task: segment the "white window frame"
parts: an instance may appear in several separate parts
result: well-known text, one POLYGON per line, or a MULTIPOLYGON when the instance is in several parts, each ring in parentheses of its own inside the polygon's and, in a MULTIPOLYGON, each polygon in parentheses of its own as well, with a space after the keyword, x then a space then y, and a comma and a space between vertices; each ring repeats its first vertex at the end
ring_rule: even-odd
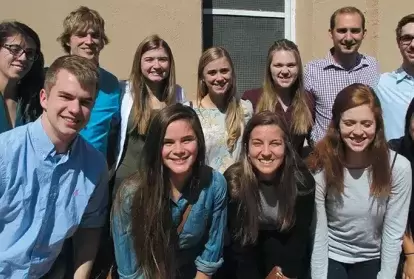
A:
POLYGON ((278 18, 282 18, 285 20, 284 25, 284 32, 285 38, 295 42, 296 37, 295 18, 295 14, 296 0, 285 0, 285 12, 260 11, 249 10, 235 9, 203 9, 203 15, 221 15, 238 16, 257 17, 278 18))

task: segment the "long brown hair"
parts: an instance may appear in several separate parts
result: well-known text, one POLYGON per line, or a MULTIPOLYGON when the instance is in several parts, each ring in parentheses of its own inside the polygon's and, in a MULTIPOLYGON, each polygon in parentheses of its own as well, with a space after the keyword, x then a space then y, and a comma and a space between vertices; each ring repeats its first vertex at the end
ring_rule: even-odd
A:
POLYGON ((384 125, 382 115, 382 111, 379 100, 372 88, 366 85, 356 83, 349 86, 340 91, 335 100, 332 110, 332 119, 325 136, 321 141, 317 143, 313 152, 308 158, 307 163, 310 170, 314 172, 323 170, 325 179, 326 187, 332 189, 337 193, 343 193, 344 189, 344 170, 346 147, 341 137, 339 127, 341 117, 344 112, 350 109, 363 105, 368 105, 373 112, 376 124, 376 135, 369 147, 369 155, 372 159, 372 164, 370 170, 372 178, 372 182, 370 187, 372 195, 377 197, 386 196, 390 193, 391 185, 391 171, 389 161, 389 151, 384 132, 384 125))
POLYGON ((277 189, 278 211, 278 220, 276 225, 282 230, 286 230, 292 227, 295 222, 295 204, 297 195, 302 195, 314 190, 309 188, 304 182, 303 172, 306 168, 304 164, 298 157, 289 139, 289 131, 283 118, 273 112, 265 111, 255 115, 250 119, 245 128, 242 139, 243 148, 241 152, 240 161, 234 164, 225 171, 224 175, 227 181, 231 199, 230 200, 229 210, 231 215, 238 216, 232 220, 229 219, 232 237, 240 240, 243 245, 253 243, 257 240, 259 228, 259 216, 261 212, 259 188, 259 182, 256 172, 249 159, 249 143, 251 134, 254 128, 259 126, 276 125, 283 131, 285 147, 284 161, 278 170, 281 176, 276 176, 272 182, 273 186, 277 189))
POLYGON ((201 188, 200 181, 205 164, 205 145, 203 133, 198 116, 192 108, 176 103, 163 109, 155 115, 149 127, 143 150, 140 158, 138 171, 123 182, 117 196, 113 211, 121 210, 122 204, 128 204, 121 193, 128 193, 133 192, 131 211, 131 235, 133 239, 135 251, 139 266, 143 273, 145 278, 173 279, 176 269, 174 262, 175 253, 178 243, 178 236, 172 220, 170 193, 171 189, 167 167, 163 164, 162 151, 166 130, 171 123, 180 120, 185 120, 189 122, 196 136, 198 149, 197 157, 192 168, 192 174, 189 186, 191 191, 201 188))
POLYGON ((157 35, 151 35, 144 39, 137 48, 134 58, 130 76, 131 86, 131 91, 133 95, 134 102, 133 103, 133 126, 136 127, 139 134, 145 134, 147 130, 150 121, 152 109, 150 103, 150 97, 146 85, 146 81, 141 70, 141 60, 144 53, 150 50, 161 48, 165 49, 169 59, 170 67, 169 75, 164 81, 164 91, 161 100, 165 102, 167 106, 176 102, 175 89, 176 82, 175 75, 175 65, 172 51, 167 43, 157 35))
POLYGON ((279 51, 288 51, 294 54, 298 69, 298 75, 296 80, 291 87, 292 101, 291 105, 293 109, 292 116, 292 123, 290 129, 295 134, 307 134, 313 123, 313 119, 311 110, 309 107, 309 94, 304 90, 303 69, 300 53, 296 44, 286 39, 280 39, 282 40, 275 41, 269 49, 268 52, 265 72, 265 76, 263 84, 263 92, 258 102, 256 112, 269 110, 274 112, 278 101, 278 93, 270 69, 274 54, 279 51))
POLYGON ((203 80, 203 70, 208 63, 221 58, 225 58, 230 65, 232 73, 232 77, 230 86, 226 95, 227 98, 226 103, 226 117, 225 119, 227 134, 228 135, 226 140, 228 149, 230 152, 234 151, 237 141, 241 134, 243 119, 244 121, 244 113, 240 103, 240 100, 237 94, 236 85, 236 78, 234 66, 229 53, 223 47, 212 47, 203 52, 200 58, 198 68, 198 76, 197 99, 197 104, 200 108, 201 100, 208 94, 208 90, 207 86, 203 80))
POLYGON ((33 62, 31 67, 24 77, 22 77, 17 85, 17 98, 21 105, 17 107, 20 109, 19 113, 22 118, 23 123, 33 122, 42 114, 43 110, 39 101, 39 93, 43 87, 44 79, 44 57, 41 51, 41 43, 38 34, 31 28, 25 24, 17 21, 5 21, 0 23, 0 48, 2 48, 7 39, 12 36, 21 35, 26 40, 32 39, 36 46, 36 54, 37 58, 33 62))

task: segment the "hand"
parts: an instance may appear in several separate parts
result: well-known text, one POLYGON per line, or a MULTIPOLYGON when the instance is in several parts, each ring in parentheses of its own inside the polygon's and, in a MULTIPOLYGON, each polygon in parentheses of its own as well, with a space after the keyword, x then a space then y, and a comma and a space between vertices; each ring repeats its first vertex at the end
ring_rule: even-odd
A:
POLYGON ((414 255, 409 255, 408 257, 407 255, 404 263, 402 279, 414 279, 414 255))
MULTIPOLYGON (((282 269, 279 267, 277 267, 277 271, 276 278, 279 279, 296 279, 294 278, 289 278, 284 275, 283 276, 282 269)), ((414 279, 414 277, 412 278, 414 279)))

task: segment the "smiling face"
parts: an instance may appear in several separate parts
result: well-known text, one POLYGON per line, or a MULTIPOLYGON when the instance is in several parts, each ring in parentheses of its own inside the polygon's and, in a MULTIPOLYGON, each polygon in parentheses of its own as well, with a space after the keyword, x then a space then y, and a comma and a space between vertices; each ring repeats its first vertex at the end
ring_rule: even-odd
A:
POLYGON ((344 13, 336 15, 335 23, 335 27, 330 31, 330 35, 333 41, 335 53, 350 54, 356 53, 361 45, 363 38, 364 40, 365 32, 362 25, 362 19, 360 15, 356 13, 344 13))
POLYGON ((170 176, 174 176, 177 178, 187 177, 192 171, 193 166, 198 154, 198 147, 196 134, 188 120, 177 120, 168 125, 164 138, 164 142, 161 153, 164 166, 169 169, 170 176))
POLYGON ((227 93, 230 88, 232 81, 232 72, 233 70, 227 58, 223 57, 222 58, 216 59, 212 61, 205 66, 203 70, 203 80, 206 85, 208 90, 208 94, 223 95, 227 93))
POLYGON ((165 49, 163 47, 155 49, 146 51, 142 56, 141 61, 141 71, 144 77, 149 81, 156 83, 160 82, 164 80, 169 76, 170 70, 170 59, 165 49))
POLYGON ((50 88, 50 92, 46 92, 43 88, 40 93, 40 103, 44 110, 44 116, 51 133, 60 139, 65 141, 69 141, 74 138, 81 129, 86 125, 89 120, 91 110, 94 104, 96 88, 86 89, 82 88, 76 77, 66 70, 62 69, 57 73, 55 85, 50 88))
POLYGON ((70 48, 70 54, 80 56, 97 62, 99 59, 99 54, 103 47, 103 43, 100 34, 96 31, 90 28, 87 30, 80 30, 72 35, 70 38, 68 45, 70 48))
POLYGON ((409 65, 414 65, 414 21, 403 26, 401 30, 401 35, 398 42, 401 55, 402 55, 404 62, 408 64, 409 65))
POLYGON ((265 125, 261 126, 256 126, 251 132, 248 144, 248 156, 252 165, 257 172, 260 179, 267 180, 272 179, 283 162, 284 161, 285 149, 284 133, 280 127, 276 125, 265 125))
POLYGON ((352 152, 362 152, 366 150, 374 140, 376 133, 376 123, 374 114, 371 109, 368 105, 362 105, 347 110, 342 114, 339 125, 340 133, 341 137, 344 142, 347 149, 352 152))
POLYGON ((272 60, 270 66, 270 70, 274 84, 275 84, 276 88, 290 88, 294 83, 297 79, 299 70, 298 64, 294 53, 295 52, 291 51, 280 50, 273 53, 272 60))
POLYGON ((19 34, 12 36, 8 37, 0 48, 0 73, 7 79, 19 80, 25 76, 30 70, 33 64, 33 61, 37 55, 36 51, 37 51, 35 42, 29 37, 25 38, 19 34))

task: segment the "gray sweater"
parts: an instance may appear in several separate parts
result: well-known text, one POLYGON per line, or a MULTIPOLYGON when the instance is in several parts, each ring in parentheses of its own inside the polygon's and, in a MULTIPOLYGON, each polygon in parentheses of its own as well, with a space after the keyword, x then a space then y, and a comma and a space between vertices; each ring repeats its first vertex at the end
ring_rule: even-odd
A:
MULTIPOLYGON (((388 279, 395 278, 403 236, 406 226, 411 194, 412 183, 411 168, 409 161, 398 154, 392 172, 392 185, 390 197, 380 199, 370 196, 370 177, 368 169, 344 169, 344 192, 339 199, 330 193, 326 193, 326 188, 323 171, 314 175, 316 186, 316 226, 311 265, 312 279, 327 279, 328 258, 344 263, 351 264, 376 259, 381 259, 381 269, 376 278, 381 279, 388 279)), ((390 165, 395 153, 390 150, 390 165)))

